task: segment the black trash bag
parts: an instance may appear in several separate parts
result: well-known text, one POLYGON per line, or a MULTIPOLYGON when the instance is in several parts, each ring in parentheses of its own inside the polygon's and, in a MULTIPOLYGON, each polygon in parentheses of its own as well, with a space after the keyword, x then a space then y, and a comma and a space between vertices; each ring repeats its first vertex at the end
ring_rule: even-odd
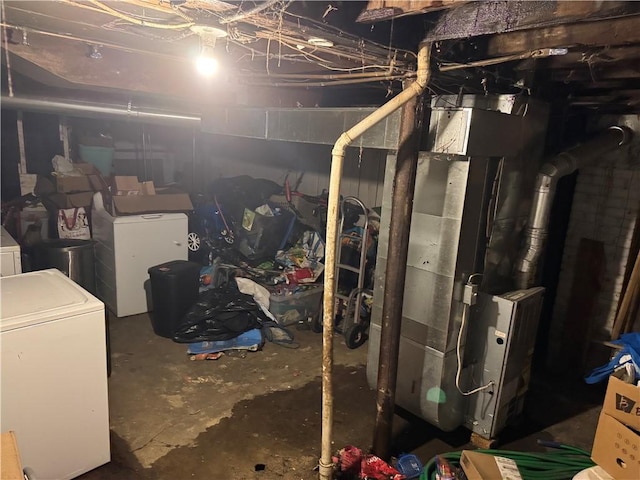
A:
POLYGON ((257 328, 261 328, 263 323, 269 320, 251 295, 242 294, 233 286, 228 284, 221 287, 204 291, 199 296, 197 301, 183 317, 174 335, 173 340, 178 343, 192 343, 206 341, 224 341, 234 338, 247 331, 257 328))

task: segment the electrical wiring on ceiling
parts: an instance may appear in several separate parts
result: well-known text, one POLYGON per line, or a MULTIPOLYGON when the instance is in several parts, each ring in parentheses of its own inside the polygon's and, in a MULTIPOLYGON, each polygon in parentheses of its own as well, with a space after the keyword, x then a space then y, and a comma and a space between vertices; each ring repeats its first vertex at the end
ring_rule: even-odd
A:
MULTIPOLYGON (((226 3, 207 0, 207 6, 215 7, 207 11, 220 22, 228 25, 229 41, 233 43, 240 42, 246 45, 262 39, 278 42, 278 48, 287 47, 293 50, 303 47, 309 60, 322 68, 346 71, 362 71, 362 67, 376 69, 373 65, 383 65, 384 70, 389 69, 390 65, 387 61, 391 58, 395 60, 392 67, 399 69, 397 73, 406 73, 411 70, 416 57, 415 52, 398 49, 392 49, 374 42, 362 39, 331 25, 300 15, 290 13, 287 9, 292 2, 288 1, 268 1, 260 5, 261 9, 260 14, 243 15, 241 20, 235 15, 229 16, 229 9, 223 9, 226 3), (307 42, 311 36, 326 38, 336 44, 331 47, 311 46, 307 42), (249 32, 245 29, 233 29, 241 23, 255 27, 255 31, 249 32), (361 67, 348 67, 344 61, 358 63, 361 67)), ((179 8, 193 9, 193 2, 188 2, 179 8)), ((202 1, 196 3, 199 9, 202 10, 202 1)), ((251 13, 252 9, 244 13, 251 13)))
POLYGON ((220 23, 224 24, 242 20, 261 12, 282 1, 280 0, 268 0, 263 3, 256 6, 252 9, 245 11, 240 10, 239 12, 229 17, 224 18, 220 19, 220 23))
POLYGON ((268 83, 248 82, 252 85, 279 87, 299 87, 303 88, 312 87, 341 86, 347 85, 362 84, 374 82, 391 81, 401 80, 409 77, 402 75, 397 75, 395 76, 389 76, 380 78, 372 77, 360 79, 346 80, 316 81, 306 81, 297 83, 292 81, 284 82, 272 82, 268 83))
MULTIPOLYGON (((388 47, 355 36, 338 28, 301 15, 291 14, 286 9, 292 4, 292 0, 267 0, 248 10, 242 10, 242 4, 236 9, 228 3, 216 0, 191 1, 166 7, 160 3, 142 0, 123 1, 118 6, 98 0, 61 0, 68 5, 113 17, 115 21, 95 26, 105 30, 122 31, 128 34, 170 43, 177 42, 199 34, 190 28, 199 25, 224 26, 228 34, 226 40, 226 52, 232 55, 232 46, 252 52, 242 54, 234 60, 238 64, 252 62, 258 58, 266 59, 266 64, 261 67, 262 71, 267 70, 267 79, 275 67, 269 63, 276 61, 279 68, 281 61, 312 64, 316 71, 307 77, 287 76, 286 72, 276 70, 272 78, 281 85, 293 82, 297 85, 306 81, 311 86, 323 86, 400 80, 414 75, 415 52, 391 48, 391 37, 388 47), (315 45, 308 41, 314 37, 324 39, 332 46, 315 45), (339 77, 334 74, 320 74, 317 69, 345 74, 339 77)), ((57 34, 39 30, 38 33, 92 44, 99 43, 109 48, 135 52, 139 49, 96 39, 57 34)), ((243 64, 240 68, 240 77, 249 78, 256 69, 243 64)), ((167 58, 175 56, 170 53, 167 58)))
POLYGON ((171 24, 173 23, 162 23, 145 19, 146 17, 140 18, 117 10, 97 0, 87 0, 88 4, 78 2, 74 0, 62 0, 66 3, 82 8, 98 12, 107 14, 136 25, 166 30, 178 30, 188 28, 196 24, 192 22, 188 23, 171 24))
MULTIPOLYGON (((76 41, 88 44, 95 44, 94 40, 88 38, 84 38, 69 34, 51 32, 33 28, 15 25, 15 24, 0 22, 0 26, 13 30, 19 31, 57 38, 76 41)), ((101 41, 100 46, 110 48, 126 52, 160 57, 175 60, 184 60, 184 57, 155 51, 145 50, 124 46, 117 44, 101 41)))
MULTIPOLYGON (((332 33, 340 37, 346 36, 359 43, 363 43, 363 39, 350 34, 338 28, 322 22, 313 19, 292 13, 286 12, 287 16, 308 22, 311 25, 321 30, 324 30, 328 33, 332 33)), ((370 40, 366 40, 366 45, 379 49, 381 53, 387 53, 391 50, 397 53, 402 53, 413 61, 417 59, 417 53, 412 51, 398 48, 392 48, 389 46, 378 43, 370 40)))
POLYGON ((130 16, 114 9, 103 3, 97 0, 88 0, 88 2, 107 13, 114 16, 138 25, 154 28, 163 29, 181 29, 188 28, 196 24, 194 22, 177 24, 162 23, 152 22, 130 16))

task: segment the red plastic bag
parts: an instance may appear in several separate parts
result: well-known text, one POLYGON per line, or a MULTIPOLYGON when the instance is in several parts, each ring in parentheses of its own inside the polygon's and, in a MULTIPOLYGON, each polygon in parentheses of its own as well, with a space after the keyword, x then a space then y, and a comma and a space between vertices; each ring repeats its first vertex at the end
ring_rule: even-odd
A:
POLYGON ((385 461, 374 455, 364 455, 361 449, 354 446, 347 446, 339 451, 339 458, 335 459, 340 473, 340 478, 350 479, 373 480, 404 480, 405 476, 389 465, 385 461))
POLYGON ((385 461, 374 455, 366 455, 361 462, 361 469, 360 478, 368 480, 404 480, 405 476, 389 465, 385 461))

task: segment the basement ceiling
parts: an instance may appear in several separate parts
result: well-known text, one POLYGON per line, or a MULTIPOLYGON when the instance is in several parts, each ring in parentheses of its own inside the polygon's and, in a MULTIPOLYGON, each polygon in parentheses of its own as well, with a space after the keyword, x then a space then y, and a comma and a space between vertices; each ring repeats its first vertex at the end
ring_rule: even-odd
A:
POLYGON ((15 95, 54 95, 77 98, 151 99, 201 109, 203 104, 295 106, 379 104, 401 88, 402 81, 413 77, 418 43, 424 38, 433 43, 432 77, 429 87, 433 93, 523 93, 566 103, 569 107, 607 113, 640 112, 640 2, 483 1, 477 2, 454 0, 297 1, 279 0, 228 2, 215 0, 31 1, 3 0, 3 94, 11 87, 15 95), (221 64, 215 78, 203 78, 196 73, 193 65, 203 45, 213 49, 221 64))

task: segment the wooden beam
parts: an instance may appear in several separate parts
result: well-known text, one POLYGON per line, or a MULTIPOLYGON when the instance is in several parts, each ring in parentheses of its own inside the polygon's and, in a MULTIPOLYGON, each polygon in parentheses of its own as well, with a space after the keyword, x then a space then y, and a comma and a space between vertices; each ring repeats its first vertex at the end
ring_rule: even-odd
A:
POLYGON ((369 0, 366 8, 361 13, 356 20, 358 23, 372 23, 410 15, 417 15, 449 8, 468 2, 468 0, 369 0))
POLYGON ((582 65, 586 67, 597 65, 611 65, 612 63, 629 60, 636 62, 640 57, 640 46, 636 45, 632 46, 578 47, 570 51, 565 55, 554 56, 548 57, 543 60, 537 59, 530 59, 521 62, 515 69, 520 70, 574 68, 578 65, 582 65))
POLYGON ((620 80, 635 79, 640 77, 640 62, 636 61, 627 61, 608 64, 602 63, 589 66, 588 64, 577 64, 572 67, 568 66, 561 69, 554 69, 546 72, 549 80, 554 81, 560 81, 566 83, 578 82, 588 84, 610 80, 620 80))
POLYGON ((491 57, 509 55, 527 51, 548 48, 579 46, 598 46, 627 45, 640 43, 640 16, 636 15, 624 17, 606 20, 560 25, 524 31, 513 32, 496 35, 489 39, 487 49, 487 56, 491 57))
POLYGON ((426 33, 426 41, 435 41, 459 39, 491 34, 517 31, 563 24, 570 22, 581 22, 613 18, 640 13, 640 2, 624 2, 618 1, 604 2, 582 1, 528 1, 524 0, 502 1, 471 2, 452 9, 433 14, 434 18, 433 27, 426 33))

